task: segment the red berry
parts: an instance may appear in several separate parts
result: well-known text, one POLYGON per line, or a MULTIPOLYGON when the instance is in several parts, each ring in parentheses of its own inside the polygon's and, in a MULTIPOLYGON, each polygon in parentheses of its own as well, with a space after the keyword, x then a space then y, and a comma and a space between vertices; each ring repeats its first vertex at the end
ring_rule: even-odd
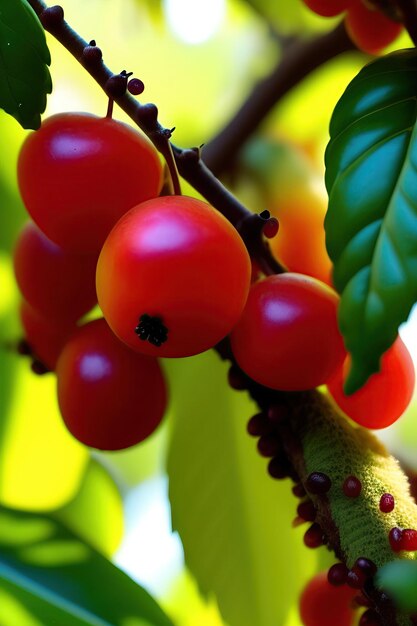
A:
POLYGON ((391 548, 394 552, 398 552, 402 549, 401 545, 402 541, 402 529, 398 528, 399 527, 395 527, 390 530, 388 537, 391 548))
POLYGON ((18 181, 23 200, 34 221, 51 240, 68 250, 98 253, 111 229, 119 218, 136 204, 158 195, 162 184, 162 168, 156 151, 148 139, 127 125, 109 118, 101 118, 86 114, 65 113, 53 116, 44 122, 39 130, 29 135, 22 147, 18 165, 18 181))
POLYGON ((353 570, 349 570, 347 576, 347 580, 346 578, 347 585, 354 589, 361 589, 363 586, 365 582, 366 578, 364 574, 360 571, 359 570, 355 571, 353 570))
POLYGON ((326 573, 324 572, 317 575, 307 584, 302 593, 300 599, 300 614, 303 626, 352 626, 354 617, 354 613, 351 605, 357 591, 345 586, 341 586, 335 587, 328 582, 326 573))
POLYGON ((307 7, 309 7, 312 11, 321 16, 328 17, 333 17, 340 14, 344 11, 351 5, 353 0, 303 0, 307 7))
POLYGON ((304 535, 304 543, 307 547, 312 548, 317 548, 324 544, 324 536, 323 531, 320 525, 315 522, 309 528, 304 535))
POLYGON ((204 202, 193 198, 178 196, 165 196, 137 206, 120 220, 107 239, 100 256, 97 269, 97 294, 104 316, 117 336, 133 349, 150 355, 170 357, 191 356, 212 347, 229 333, 240 317, 248 295, 251 268, 249 255, 239 234, 221 214, 204 202))
POLYGON ((317 512, 315 506, 311 500, 307 500, 299 504, 297 508, 297 515, 305 521, 313 522, 316 518, 317 512))
POLYGON ((17 242, 14 253, 14 269, 17 282, 25 300, 42 315, 57 322, 69 320, 76 320, 89 311, 96 303, 95 277, 97 257, 89 255, 78 255, 67 252, 51 241, 41 232, 35 224, 29 222, 23 229, 17 242))
POLYGON ((404 529, 402 532, 400 546, 401 550, 410 551, 417 551, 417 531, 413 529, 404 529))
POLYGON ((308 492, 312 494, 317 495, 326 493, 330 490, 331 486, 331 481, 329 477, 325 474, 321 472, 313 472, 309 474, 306 480, 305 486, 308 492))
POLYGON ((381 512, 386 513, 392 512, 393 511, 395 506, 395 502, 394 498, 391 494, 387 493, 386 493, 381 496, 380 501, 380 508, 381 512))
POLYGON ((231 334, 232 350, 241 369, 258 383, 274 389, 290 391, 311 389, 326 382, 341 365, 345 356, 344 344, 337 325, 337 313, 338 297, 331 289, 319 281, 303 275, 288 273, 282 275, 272 276, 252 285, 246 306, 240 319, 231 334))
POLYGON ((356 498, 360 495, 362 487, 360 480, 354 476, 350 476, 345 479, 343 486, 343 491, 346 496, 350 498, 356 498))
POLYGON ((358 571, 362 573, 366 577, 371 577, 375 575, 377 571, 377 567, 375 563, 371 560, 364 557, 359 557, 356 561, 353 570, 357 572, 358 571))
POLYGON ((128 86, 128 91, 133 95, 138 95, 142 94, 145 88, 144 84, 141 80, 136 78, 132 78, 128 83, 127 88, 128 86))
POLYGON ((118 450, 132 446, 146 439, 158 426, 163 416, 167 401, 167 392, 162 372, 156 359, 135 353, 122 344, 113 334, 102 318, 89 323, 79 329, 71 338, 60 355, 57 366, 58 390, 58 401, 64 421, 71 433, 80 441, 86 445, 105 450, 118 450))
POLYGON ((367 428, 374 429, 384 428, 395 422, 404 412, 411 400, 414 391, 415 377, 413 362, 409 353, 402 340, 398 337, 392 346, 383 356, 381 360, 381 372, 372 375, 364 386, 356 392, 348 396, 343 392, 343 380, 349 367, 349 357, 344 364, 327 383, 328 390, 339 407, 355 422, 367 428))
POLYGON ((391 20, 378 10, 373 8, 368 8, 362 0, 353 0, 347 14, 345 19, 346 29, 350 37, 357 47, 370 54, 377 54, 395 40, 402 30, 402 25, 391 20))
POLYGON ((338 586, 342 585, 346 583, 349 570, 348 569, 345 564, 341 563, 337 563, 330 567, 328 572, 327 577, 329 583, 334 586, 338 586))
MULTIPOLYGON (((66 321, 59 322, 51 320, 45 317, 32 308, 29 304, 23 301, 20 308, 20 317, 26 340, 31 349, 31 354, 51 371, 55 370, 57 360, 66 342, 72 333, 76 330, 76 322, 66 321)), ((37 365, 35 368, 40 369, 37 365)))

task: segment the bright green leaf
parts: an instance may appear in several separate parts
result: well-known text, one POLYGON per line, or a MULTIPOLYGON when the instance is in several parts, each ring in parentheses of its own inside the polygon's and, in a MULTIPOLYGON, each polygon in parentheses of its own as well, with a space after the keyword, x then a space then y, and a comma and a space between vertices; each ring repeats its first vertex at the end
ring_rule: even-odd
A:
POLYGON ((173 526, 179 533, 184 547, 186 563, 197 580, 201 590, 207 596, 215 594, 223 619, 231 626, 273 626, 283 624, 303 585, 316 567, 317 555, 302 545, 302 529, 291 529, 291 522, 295 515, 296 502, 291 492, 289 481, 273 481, 266 472, 266 461, 258 455, 254 441, 246 434, 246 421, 257 410, 245 394, 232 391, 227 385, 227 366, 212 352, 194 358, 164 363, 171 375, 173 426, 168 462, 173 526))
MULTIPOLYGON (((11 597, 43 624, 58 624, 62 626, 173 626, 171 622, 147 592, 88 545, 81 541, 57 521, 49 517, 18 512, 0 507, 0 587, 6 589, 11 597)), ((0 605, 0 621, 7 624, 7 616, 2 615, 9 605, 0 605)))
POLYGON ((401 611, 412 613, 417 611, 417 562, 408 560, 398 560, 387 564, 378 570, 376 577, 376 583, 377 587, 385 591, 394 600, 401 611))
POLYGON ((119 546, 123 535, 123 505, 121 495, 114 481, 106 469, 96 461, 92 459, 90 462, 76 497, 64 507, 53 513, 53 517, 57 519, 105 556, 111 557, 119 546))
POLYGON ((0 8, 0 107, 15 118, 25 128, 37 129, 40 125, 40 115, 46 108, 46 94, 51 92, 52 86, 48 66, 50 62, 50 56, 45 37, 44 31, 35 13, 26 0, 2 0, 0 8))
POLYGON ((2 356, 2 367, 15 373, 13 392, 10 396, 8 408, 1 416, 0 427, 0 502, 7 506, 29 510, 49 510, 65 505, 77 492, 85 470, 89 454, 88 449, 77 442, 67 431, 59 411, 56 396, 56 380, 53 374, 48 374, 42 377, 35 376, 30 369, 28 360, 6 351, 2 356))
POLYGON ((397 335, 398 326, 405 321, 417 297, 417 201, 415 193, 417 182, 417 110, 416 101, 417 51, 405 50, 377 60, 364 68, 350 83, 335 109, 330 126, 331 137, 326 153, 326 184, 329 194, 329 207, 325 223, 328 252, 334 264, 334 283, 341 296, 339 323, 348 349, 352 356, 352 366, 346 386, 347 393, 352 393, 363 385, 371 374, 379 370, 380 357, 392 344, 397 335))

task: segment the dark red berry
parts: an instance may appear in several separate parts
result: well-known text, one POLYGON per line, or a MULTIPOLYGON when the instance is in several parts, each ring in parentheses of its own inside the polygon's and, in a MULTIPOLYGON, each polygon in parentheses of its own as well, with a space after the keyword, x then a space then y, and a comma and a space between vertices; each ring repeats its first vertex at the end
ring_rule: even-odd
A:
POLYGON ((239 368, 233 365, 229 368, 228 375, 228 382, 230 387, 235 390, 243 390, 247 387, 244 375, 239 368))
POLYGON ((279 228, 279 224, 278 220, 274 217, 270 217, 266 222, 263 228, 263 233, 266 238, 271 239, 277 235, 279 228))
POLYGON ((306 488, 309 493, 316 495, 327 493, 331 487, 331 481, 329 477, 325 474, 320 472, 312 472, 307 478, 305 485, 306 488))
POLYGON ((272 478, 279 479, 283 479, 288 477, 291 471, 291 467, 289 462, 286 456, 283 453, 272 458, 268 465, 268 472, 272 478))
POLYGON ((346 583, 347 577, 349 571, 345 564, 341 563, 337 563, 330 567, 327 577, 329 583, 334 586, 338 586, 342 585, 346 583))
POLYGON ((302 483, 298 483, 292 487, 292 492, 296 497, 301 498, 305 496, 306 494, 306 492, 302 483))
POLYGON ((389 541, 391 548, 394 552, 398 552, 402 549, 401 545, 402 541, 402 532, 403 532, 400 528, 396 527, 395 527, 390 530, 388 538, 389 538, 389 541))
POLYGON ((380 626, 381 622, 379 617, 377 613, 372 609, 368 609, 361 617, 359 622, 359 626, 380 626))
POLYGON ((262 435, 259 440, 257 447, 260 454, 265 457, 275 457, 280 450, 280 444, 276 436, 272 435, 262 435))
POLYGON ((299 504, 297 508, 297 512, 298 516, 302 518, 304 521, 308 521, 313 522, 316 518, 317 511, 312 501, 310 499, 299 504))
POLYGON ((362 588, 365 581, 365 577, 359 570, 355 571, 353 570, 348 571, 346 582, 351 588, 357 589, 361 589, 362 588))
POLYGON ((391 494, 387 493, 386 493, 381 496, 380 503, 380 508, 381 512, 386 513, 392 512, 393 511, 395 506, 395 502, 394 498, 391 494))
POLYGON ((401 550, 412 551, 417 551, 417 531, 413 529, 404 529, 402 532, 400 547, 401 550))
POLYGON ((323 531, 321 527, 318 523, 313 523, 308 530, 304 533, 304 543, 307 547, 312 548, 316 548, 324 544, 324 538, 323 531))
POLYGON ((247 432, 252 436, 257 437, 263 435, 269 434, 271 431, 271 426, 266 416, 262 413, 258 413, 251 418, 250 419, 247 425, 247 432))
POLYGON ((343 484, 343 491, 346 496, 350 498, 356 498, 361 494, 362 485, 360 481, 357 477, 353 476, 348 476, 343 484))
POLYGON ((133 95, 138 95, 142 94, 145 88, 144 84, 140 79, 134 78, 128 82, 128 88, 129 92, 133 95))
POLYGON ((275 423, 279 422, 284 418, 287 416, 287 410, 285 406, 281 405, 273 405, 268 409, 268 413, 267 414, 270 421, 275 423))
POLYGON ((356 561, 353 569, 355 571, 359 570, 365 577, 371 577, 375 575, 377 571, 377 567, 375 563, 369 559, 363 557, 359 557, 356 561))

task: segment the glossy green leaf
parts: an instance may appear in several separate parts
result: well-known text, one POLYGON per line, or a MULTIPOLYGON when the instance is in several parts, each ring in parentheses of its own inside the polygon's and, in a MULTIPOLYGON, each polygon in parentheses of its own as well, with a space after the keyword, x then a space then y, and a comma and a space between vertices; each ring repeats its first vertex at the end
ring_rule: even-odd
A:
POLYGON ((399 609, 405 612, 413 613, 417 611, 417 562, 408 560, 398 560, 387 564, 378 570, 376 577, 376 584, 378 588, 385 591, 395 602, 399 609))
MULTIPOLYGON (((173 626, 171 621, 147 592, 88 545, 82 542, 63 525, 50 517, 13 511, 0 507, 0 588, 5 588, 16 601, 43 624, 57 624, 64 626, 173 626)), ((2 611, 7 610, 7 606, 0 605, 0 621, 7 624, 7 615, 2 617, 2 611)))
POLYGON ((50 63, 50 56, 45 37, 44 31, 35 13, 26 0, 2 0, 0 8, 0 107, 15 118, 25 128, 37 129, 41 122, 40 115, 46 108, 46 94, 51 92, 52 88, 51 79, 48 67, 50 63))
POLYGON ((412 306, 417 299, 417 150, 417 82, 417 51, 405 50, 377 60, 364 68, 351 82, 335 108, 330 127, 331 138, 326 151, 326 184, 329 194, 329 207, 325 223, 328 252, 334 264, 334 283, 341 296, 339 323, 348 349, 352 356, 352 366, 346 385, 346 393, 352 393, 363 385, 371 374, 379 370, 380 357, 392 344, 396 337, 399 325, 406 320, 412 306))
POLYGON ((164 363, 171 377, 173 426, 168 461, 169 489, 172 512, 173 528, 179 532, 184 547, 186 563, 197 580, 201 590, 207 596, 215 595, 221 613, 228 626, 273 626, 283 624, 302 587, 317 565, 318 554, 305 548, 302 542, 303 528, 293 529, 290 524, 295 516, 296 500, 292 494, 290 481, 273 481, 266 472, 267 461, 258 455, 255 442, 246 434, 246 421, 257 410, 245 394, 232 391, 227 385, 227 366, 212 352, 197 357, 164 363))
POLYGON ((123 536, 124 521, 123 516, 123 505, 121 495, 114 481, 108 471, 97 460, 91 459, 77 495, 64 507, 54 512, 53 517, 61 522, 98 551, 109 558, 113 555, 119 546, 123 536))

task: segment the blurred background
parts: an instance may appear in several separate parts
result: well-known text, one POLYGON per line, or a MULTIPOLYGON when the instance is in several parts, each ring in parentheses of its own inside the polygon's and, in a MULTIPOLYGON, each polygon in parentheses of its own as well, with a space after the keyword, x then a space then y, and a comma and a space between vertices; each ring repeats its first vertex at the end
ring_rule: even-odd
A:
MULTIPOLYGON (((16 184, 16 159, 26 134, 13 119, 0 112, 0 277, 0 465, 0 505, 4 507, 0 530, 0 552, 24 544, 17 516, 9 528, 6 511, 22 511, 37 514, 30 520, 59 520, 75 536, 112 561, 150 592, 178 626, 299 626, 297 596, 310 576, 333 562, 325 550, 308 550, 302 543, 303 527, 291 528, 296 506, 289 480, 275 482, 266 476, 266 461, 257 455, 255 443, 246 435, 246 421, 256 410, 244 393, 231 391, 227 385, 227 368, 214 353, 164 363, 171 396, 169 413, 158 431, 143 444, 127 451, 103 454, 86 449, 67 433, 57 410, 54 374, 34 376, 27 360, 6 347, 22 337, 18 314, 19 298, 12 271, 12 254, 15 238, 27 219, 16 184)), ((335 21, 312 16, 299 0, 276 2, 264 0, 64 0, 66 20, 87 40, 95 39, 103 50, 105 62, 116 72, 127 69, 146 84, 141 101, 156 102, 162 124, 176 128, 174 142, 186 148, 208 142, 234 114, 257 83, 280 60, 284 35, 304 36, 334 27, 335 21)), ((312 74, 278 104, 225 175, 225 180, 248 206, 257 211, 267 208, 284 220, 287 212, 317 232, 317 275, 325 281, 329 271, 323 245, 322 223, 326 205, 323 158, 331 112, 346 85, 368 58, 353 52, 336 59, 312 74)), ((53 94, 49 97, 46 116, 63 111, 85 111, 104 116, 107 106, 106 97, 85 72, 61 46, 48 37, 52 58, 53 94)), ((0 623, 5 626, 48 626, 65 622, 45 617, 26 596, 5 583, 0 586, 0 623)), ((417 471, 416 403, 398 423, 380 434, 395 453, 417 471)), ((61 547, 48 548, 46 538, 43 553, 32 554, 32 564, 45 567, 55 559, 77 560, 77 555, 61 547)), ((417 360, 416 324, 412 317, 401 334, 417 360)), ((117 620, 122 626, 143 624, 128 617, 117 620)), ((405 35, 394 47, 410 45, 405 35)), ((198 195, 184 182, 183 193, 198 195)), ((127 121, 123 113, 116 108, 114 117, 127 121)))

